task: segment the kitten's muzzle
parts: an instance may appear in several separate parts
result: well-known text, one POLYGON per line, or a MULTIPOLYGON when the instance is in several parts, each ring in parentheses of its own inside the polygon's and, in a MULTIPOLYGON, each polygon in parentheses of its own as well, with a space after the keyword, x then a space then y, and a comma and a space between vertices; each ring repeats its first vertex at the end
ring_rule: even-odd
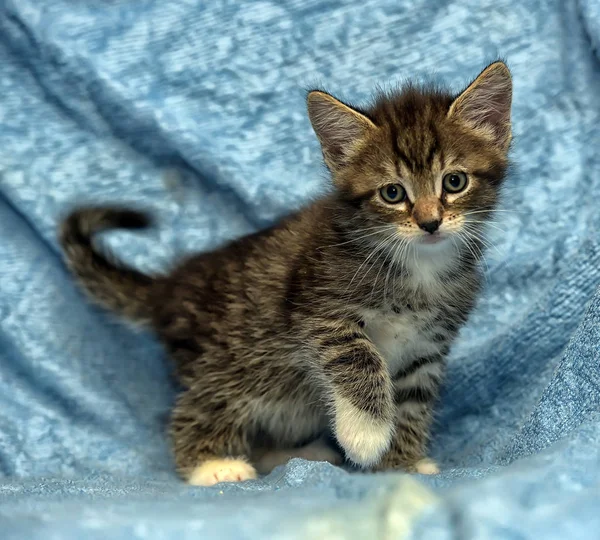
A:
POLYGON ((414 220, 419 227, 421 229, 430 234, 434 234, 439 228, 442 222, 443 209, 439 200, 437 197, 425 197, 417 200, 414 205, 412 215, 414 220))

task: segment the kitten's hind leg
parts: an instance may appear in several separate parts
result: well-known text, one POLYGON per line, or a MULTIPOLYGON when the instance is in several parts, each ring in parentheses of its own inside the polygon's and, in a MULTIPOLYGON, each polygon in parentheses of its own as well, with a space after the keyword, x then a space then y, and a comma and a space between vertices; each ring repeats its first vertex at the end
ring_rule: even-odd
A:
POLYGON ((209 486, 222 482, 237 482, 257 478, 257 472, 248 460, 249 450, 247 435, 239 415, 234 415, 224 406, 215 407, 216 402, 206 395, 206 399, 200 399, 188 391, 179 400, 172 417, 171 428, 176 465, 181 476, 191 485, 209 486))
POLYGON ((334 465, 341 465, 344 460, 341 454, 328 444, 325 438, 320 438, 304 446, 296 448, 271 450, 260 450, 253 453, 252 459, 257 471, 261 474, 267 474, 276 467, 284 464, 293 458, 299 458, 311 461, 323 461, 328 462, 334 465))

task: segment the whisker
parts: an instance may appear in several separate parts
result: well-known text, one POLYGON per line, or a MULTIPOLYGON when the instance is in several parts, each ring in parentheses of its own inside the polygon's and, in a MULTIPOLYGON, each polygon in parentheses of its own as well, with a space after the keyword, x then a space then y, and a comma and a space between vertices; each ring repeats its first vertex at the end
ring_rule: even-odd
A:
POLYGON ((420 273, 420 271, 418 263, 417 250, 414 243, 411 243, 411 247, 413 247, 413 255, 415 263, 415 268, 416 268, 418 273, 420 273))
POLYGON ((468 226, 463 229, 468 232, 472 236, 479 241, 484 244, 485 247, 491 249, 495 249, 498 254, 502 257, 502 253, 494 243, 485 236, 479 231, 475 229, 470 229, 468 226))
MULTIPOLYGON (((384 284, 384 293, 383 298, 384 304, 387 300, 387 291, 390 275, 394 276, 395 268, 398 261, 398 252, 406 242, 404 238, 399 237, 395 245, 391 263, 389 266, 386 276, 384 284)), ((393 303, 395 300, 395 287, 392 290, 394 294, 392 300, 393 303)))
MULTIPOLYGON (((382 246, 380 251, 383 251, 384 254, 387 251, 389 246, 393 243, 394 239, 392 236, 391 238, 385 239, 388 241, 384 241, 383 246, 382 246)), ((367 274, 366 270, 361 279, 357 285, 356 288, 360 287, 360 286, 364 280, 367 274)), ((376 259, 370 264, 372 268, 379 259, 380 255, 378 255, 376 259)))
POLYGON ((472 235, 465 227, 459 233, 459 238, 462 239, 465 245, 472 255, 477 262, 483 255, 481 250, 477 244, 477 238, 472 235), (479 255, 477 253, 473 248, 477 248, 479 255))
POLYGON ((464 238, 464 242, 467 247, 476 258, 476 260, 482 261, 485 266, 485 271, 484 275, 487 283, 489 283, 490 268, 486 257, 482 249, 477 243, 477 240, 482 241, 466 229, 463 230, 464 238), (473 250, 476 249, 478 253, 477 257, 473 250))
POLYGON ((523 211, 514 210, 498 209, 482 209, 480 210, 468 211, 462 214, 464 216, 485 213, 489 214, 502 213, 520 215, 526 214, 529 212, 523 211))
MULTIPOLYGON (((348 290, 365 264, 371 259, 373 255, 379 251, 383 246, 385 246, 388 240, 387 238, 384 238, 371 252, 361 264, 356 271, 354 275, 347 286, 346 291, 348 290)), ((360 286, 361 281, 356 287, 360 286)), ((364 280, 364 275, 363 278, 364 280)))
POLYGON ((474 245, 478 248, 478 250, 482 255, 482 251, 481 248, 478 244, 479 242, 484 243, 484 240, 476 235, 472 229, 471 231, 468 227, 464 227, 462 231, 465 235, 474 241, 474 245))
MULTIPOLYGON (((392 245, 390 249, 384 249, 382 253, 384 254, 384 258, 379 267, 379 269, 375 278, 373 281, 373 285, 369 299, 372 301, 373 295, 378 284, 378 279, 382 269, 388 259, 389 255, 391 255, 391 250, 396 243, 397 239, 392 240, 392 245)), ((379 261, 380 256, 378 256, 374 263, 379 261)))
POLYGON ((375 236, 387 230, 394 230, 396 226, 390 225, 385 225, 387 226, 382 226, 359 230, 358 232, 361 233, 368 231, 372 231, 367 234, 354 238, 344 242, 323 246, 317 249, 323 249, 327 247, 335 247, 348 244, 354 242, 358 241, 362 239, 370 237, 375 236))
POLYGON ((498 226, 493 222, 477 220, 466 220, 462 223, 467 224, 481 224, 492 227, 508 235, 507 231, 498 226))

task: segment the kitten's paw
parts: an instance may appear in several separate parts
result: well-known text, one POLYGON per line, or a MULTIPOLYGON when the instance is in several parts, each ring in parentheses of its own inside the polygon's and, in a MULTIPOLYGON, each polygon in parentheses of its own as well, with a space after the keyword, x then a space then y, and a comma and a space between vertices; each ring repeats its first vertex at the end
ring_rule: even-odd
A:
POLYGON ((371 415, 357 408, 344 398, 336 397, 335 404, 336 409, 335 424, 335 435, 339 444, 344 450, 348 459, 357 465, 363 467, 368 467, 377 463, 390 446, 393 433, 393 425, 389 422, 379 422, 371 415))
POLYGON ((257 473, 253 466, 241 459, 233 458, 207 460, 191 472, 188 480, 188 484, 196 486, 211 486, 221 482, 239 482, 257 478, 257 473))
POLYGON ((428 458, 423 458, 415 463, 414 468, 415 472, 420 474, 431 475, 439 474, 440 470, 437 464, 432 459, 428 458))

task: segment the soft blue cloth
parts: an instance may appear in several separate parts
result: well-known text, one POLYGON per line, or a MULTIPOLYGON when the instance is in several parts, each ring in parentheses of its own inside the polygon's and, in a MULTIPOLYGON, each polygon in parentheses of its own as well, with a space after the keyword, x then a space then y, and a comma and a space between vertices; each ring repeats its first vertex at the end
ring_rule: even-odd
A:
POLYGON ((292 0, 288 1, 194 0, 3 0, 0 4, 0 538, 143 538, 321 538, 311 527, 330 527, 343 537, 371 538, 400 537, 405 529, 389 512, 403 513, 414 538, 590 538, 600 534, 600 102, 600 3, 596 0, 292 0), (159 228, 146 235, 115 234, 108 239, 121 256, 144 270, 161 269, 186 251, 207 249, 267 225, 318 192, 325 183, 319 150, 305 113, 304 89, 321 84, 338 95, 360 102, 379 84, 389 86, 413 76, 443 80, 458 90, 498 55, 506 58, 514 74, 514 169, 490 241, 486 293, 455 349, 431 451, 446 471, 438 478, 424 478, 425 513, 407 514, 419 487, 403 486, 403 474, 364 475, 297 460, 252 483, 203 489, 188 488, 175 477, 164 428, 174 393, 167 360, 152 336, 135 332, 84 302, 61 261, 54 231, 60 216, 73 205, 88 202, 142 202, 159 216, 159 228))

